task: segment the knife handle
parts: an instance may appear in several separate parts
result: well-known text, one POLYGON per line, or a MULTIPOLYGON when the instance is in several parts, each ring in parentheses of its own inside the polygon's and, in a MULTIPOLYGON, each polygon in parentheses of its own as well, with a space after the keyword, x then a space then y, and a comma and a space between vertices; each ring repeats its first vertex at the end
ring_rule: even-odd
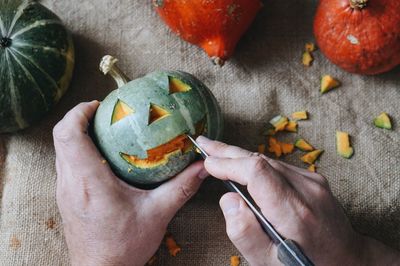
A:
POLYGON ((293 256, 282 243, 278 245, 278 257, 279 261, 283 263, 283 265, 288 266, 300 266, 298 265, 305 266, 314 266, 314 264, 307 258, 299 247, 293 240, 287 239, 284 241, 286 245, 290 247, 290 249, 296 253, 297 257, 301 260, 302 264, 301 264, 296 260, 293 257, 293 256))

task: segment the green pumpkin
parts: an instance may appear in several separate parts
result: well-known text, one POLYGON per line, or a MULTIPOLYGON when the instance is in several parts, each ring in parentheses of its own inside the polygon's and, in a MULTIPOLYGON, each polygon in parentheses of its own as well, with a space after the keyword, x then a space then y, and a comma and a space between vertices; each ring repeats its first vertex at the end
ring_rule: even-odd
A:
POLYGON ((57 16, 41 4, 31 0, 0 0, 0 133, 13 132, 27 127, 42 118, 63 95, 68 87, 72 76, 74 65, 74 48, 71 36, 57 16))
POLYGON ((195 159, 196 155, 186 134, 197 135, 203 134, 212 139, 220 139, 222 132, 223 122, 219 106, 211 91, 201 82, 193 76, 185 72, 171 71, 155 72, 130 82, 115 65, 116 60, 108 55, 103 60, 101 69, 105 73, 111 74, 117 81, 119 88, 108 95, 98 109, 94 119, 94 138, 99 148, 113 169, 122 179, 131 184, 148 185, 155 184, 167 180, 180 172, 195 159))

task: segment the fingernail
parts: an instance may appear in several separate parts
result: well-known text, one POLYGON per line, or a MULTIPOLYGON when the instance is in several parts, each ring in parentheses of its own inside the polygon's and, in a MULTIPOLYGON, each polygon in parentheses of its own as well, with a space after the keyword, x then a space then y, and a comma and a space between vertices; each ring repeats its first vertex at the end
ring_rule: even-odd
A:
POLYGON ((210 175, 206 169, 202 169, 198 175, 199 178, 201 179, 205 179, 210 175))
POLYGON ((235 215, 238 213, 240 206, 240 201, 234 198, 229 198, 231 199, 227 199, 221 202, 221 208, 224 213, 224 214, 231 215, 235 215))
POLYGON ((207 138, 201 135, 202 136, 200 136, 195 140, 200 144, 204 144, 204 145, 210 142, 211 141, 207 138))

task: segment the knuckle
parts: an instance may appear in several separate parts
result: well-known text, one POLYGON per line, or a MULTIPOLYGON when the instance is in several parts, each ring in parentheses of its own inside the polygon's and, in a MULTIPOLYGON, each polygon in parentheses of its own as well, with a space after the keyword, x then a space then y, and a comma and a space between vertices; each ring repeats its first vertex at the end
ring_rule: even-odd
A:
POLYGON ((179 189, 178 196, 180 201, 186 201, 190 199, 195 193, 195 191, 187 186, 183 186, 185 185, 179 187, 179 189))
POLYGON ((60 143, 68 143, 73 139, 73 135, 63 124, 63 122, 59 122, 54 128, 53 131, 53 135, 54 141, 56 141, 60 143))
POLYGON ((329 198, 331 194, 329 188, 325 186, 320 184, 321 183, 314 183, 311 187, 312 192, 315 197, 319 200, 321 200, 329 198))
POLYGON ((301 221, 308 223, 312 223, 315 219, 315 217, 314 213, 311 209, 310 207, 305 204, 300 204, 302 205, 297 208, 297 213, 301 221))
POLYGON ((221 151, 225 150, 228 146, 228 145, 222 142, 216 141, 214 141, 214 147, 217 151, 221 151))
POLYGON ((229 238, 232 242, 241 242, 242 240, 246 241, 247 238, 248 240, 248 236, 251 232, 253 228, 251 223, 248 221, 244 219, 235 219, 235 221, 231 223, 231 225, 227 227, 226 231, 229 238))
POLYGON ((252 157, 250 160, 250 168, 253 174, 255 175, 259 175, 265 172, 267 168, 267 163, 262 157, 256 156, 258 157, 252 157))

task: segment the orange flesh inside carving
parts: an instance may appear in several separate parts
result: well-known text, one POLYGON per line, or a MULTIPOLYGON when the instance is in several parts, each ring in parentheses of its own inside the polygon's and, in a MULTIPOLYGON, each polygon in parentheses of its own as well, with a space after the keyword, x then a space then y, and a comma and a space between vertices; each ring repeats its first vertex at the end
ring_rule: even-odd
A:
POLYGON ((112 117, 112 121, 111 124, 113 124, 121 120, 127 116, 135 112, 134 111, 134 110, 127 105, 127 104, 120 100, 119 99, 117 103, 115 106, 112 117))
POLYGON ((149 125, 154 122, 164 118, 170 115, 170 114, 168 111, 161 107, 157 105, 153 104, 152 103, 150 107, 149 120, 149 125))
POLYGON ((170 94, 177 93, 187 92, 191 90, 191 87, 180 80, 172 77, 170 77, 169 80, 169 90, 170 94))
MULTIPOLYGON (((148 158, 144 159, 141 159, 136 156, 121 153, 122 158, 128 162, 136 167, 144 169, 151 168, 166 164, 171 156, 178 154, 182 154, 186 153, 192 149, 193 145, 187 137, 187 135, 183 134, 168 142, 162 145, 147 151, 148 158)), ((205 120, 203 120, 196 125, 196 133, 195 137, 203 133, 205 128, 205 120)))

